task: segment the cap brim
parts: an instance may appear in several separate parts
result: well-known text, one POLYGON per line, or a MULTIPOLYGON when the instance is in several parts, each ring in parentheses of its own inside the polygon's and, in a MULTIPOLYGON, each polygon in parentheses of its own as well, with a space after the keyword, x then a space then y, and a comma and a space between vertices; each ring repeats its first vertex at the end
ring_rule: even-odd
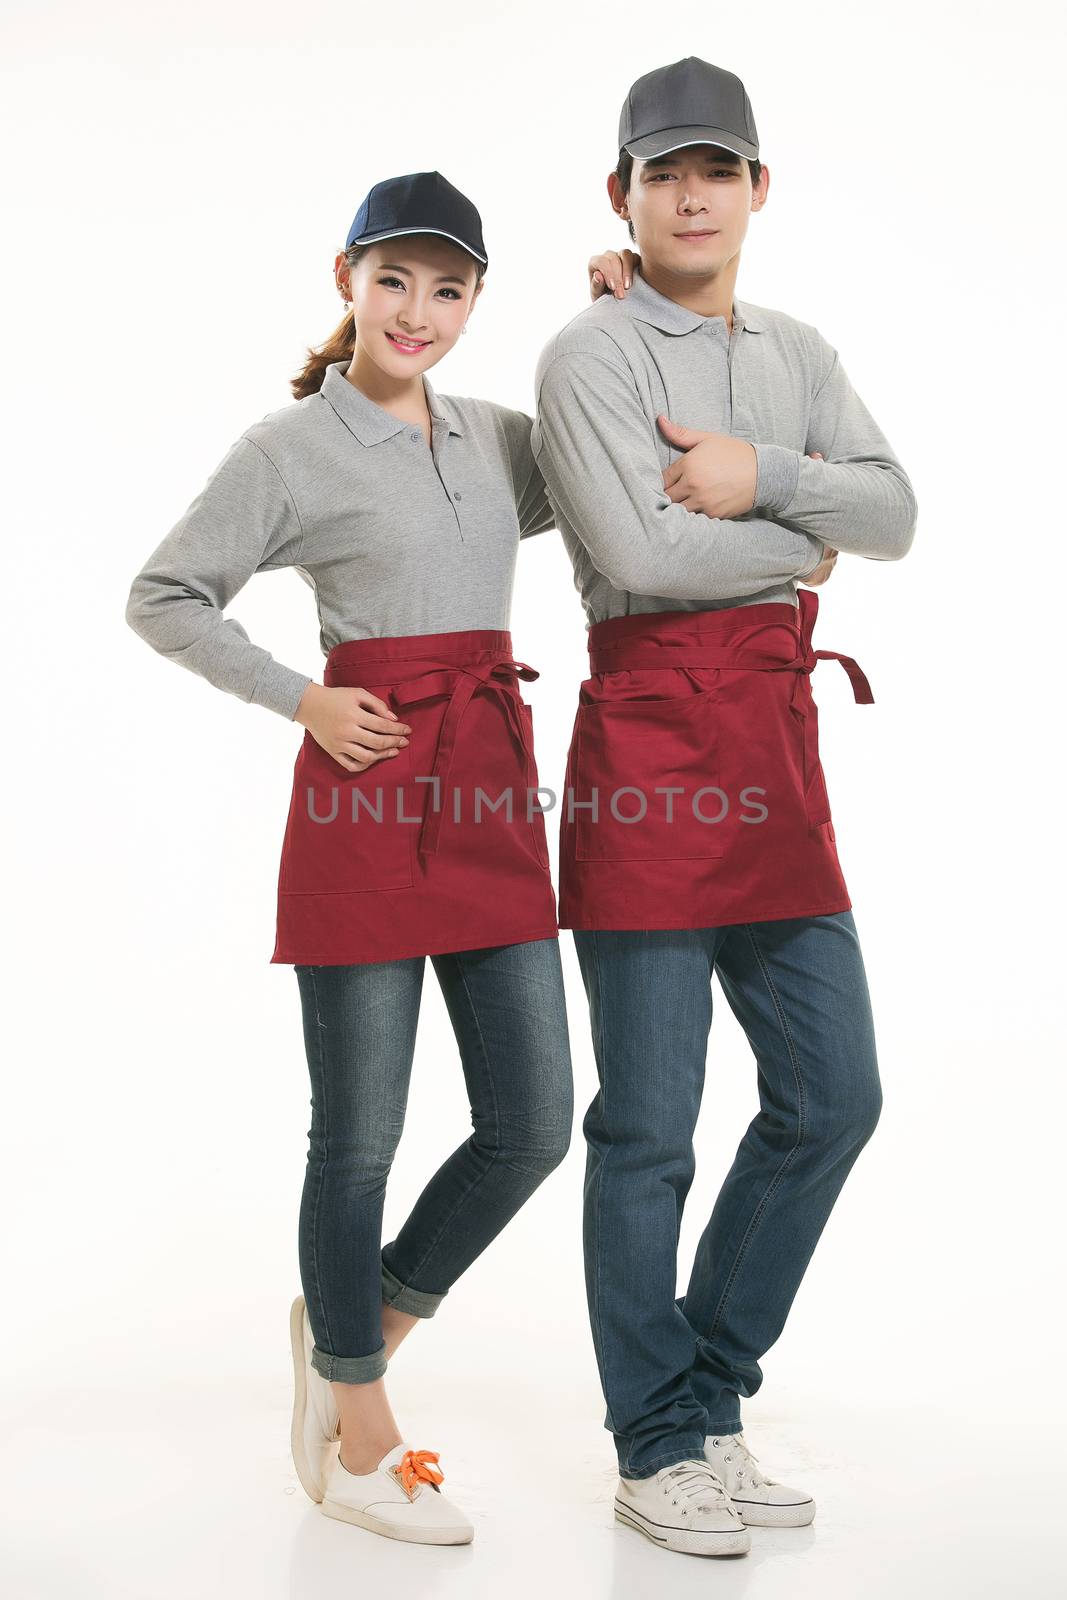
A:
POLYGON ((354 244, 366 244, 393 237, 411 234, 435 234, 449 239, 470 254, 484 265, 487 265, 487 257, 475 250, 467 242, 444 230, 427 227, 413 227, 400 229, 391 229, 381 232, 360 235, 347 241, 346 248, 354 244))
POLYGON ((666 154, 675 149, 695 144, 709 143, 721 146, 732 151, 747 160, 759 160, 758 147, 729 131, 715 128, 690 126, 661 130, 627 142, 622 148, 637 158, 646 159, 666 154))

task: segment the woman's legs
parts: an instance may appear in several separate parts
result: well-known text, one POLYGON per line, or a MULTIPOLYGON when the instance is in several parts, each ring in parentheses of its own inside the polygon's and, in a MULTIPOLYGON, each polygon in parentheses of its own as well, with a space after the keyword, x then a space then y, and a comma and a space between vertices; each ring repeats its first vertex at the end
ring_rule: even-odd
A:
MULTIPOLYGON (((389 1403, 383 1377, 368 1383, 349 1383, 334 1381, 332 1387, 341 1420, 341 1461, 348 1471, 362 1475, 373 1471, 386 1453, 401 1441, 402 1437, 389 1403)), ((382 1320, 386 1359, 390 1359, 404 1337, 418 1324, 419 1318, 382 1304, 382 1320)))
POLYGON ((558 939, 431 956, 455 1030, 470 1100, 474 1133, 443 1164, 424 1190, 395 1241, 380 1249, 385 1184, 404 1122, 425 958, 343 967, 298 967, 313 1096, 311 1144, 301 1208, 301 1277, 316 1345, 311 1364, 332 1382, 341 1418, 341 1462, 351 1472, 368 1473, 401 1438, 385 1393, 384 1372, 388 1359, 419 1318, 432 1316, 450 1287, 509 1221, 567 1152, 573 1117, 570 1053, 558 939))
POLYGON ((448 1156, 423 1190, 398 1235, 382 1249, 383 1276, 392 1289, 386 1299, 419 1315, 432 1316, 451 1286, 496 1237, 567 1153, 573 1123, 573 1086, 559 940, 554 938, 431 956, 457 1039, 471 1108, 473 1134, 448 1156))
POLYGON ((386 1181, 404 1123, 424 972, 424 957, 382 963, 329 966, 296 966, 312 1092, 312 1122, 299 1222, 300 1273, 315 1344, 311 1365, 331 1381, 341 1420, 341 1461, 350 1472, 368 1473, 401 1438, 385 1392, 383 1376, 389 1356, 416 1319, 391 1307, 384 1315, 380 1240, 386 1181))

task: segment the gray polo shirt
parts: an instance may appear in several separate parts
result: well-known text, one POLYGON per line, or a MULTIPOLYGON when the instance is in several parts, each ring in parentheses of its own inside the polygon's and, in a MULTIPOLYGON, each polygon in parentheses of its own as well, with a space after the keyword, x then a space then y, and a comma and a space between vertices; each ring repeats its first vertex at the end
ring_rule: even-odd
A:
POLYGON ((347 360, 329 365, 320 391, 262 417, 235 441, 199 493, 133 579, 125 619, 154 649, 230 693, 292 719, 311 677, 278 662, 222 611, 255 572, 293 566, 316 594, 322 652, 351 639, 475 629, 507 630, 518 540, 553 527, 555 518, 530 446, 531 417, 485 400, 436 394, 424 375, 433 439, 374 403, 344 377, 347 360))
POLYGON ((590 624, 611 616, 779 601, 796 604, 796 581, 820 564, 824 543, 842 551, 881 560, 901 558, 912 544, 917 504, 910 481, 877 425, 849 382, 836 351, 814 327, 777 311, 733 300, 731 332, 723 315, 705 318, 659 293, 636 271, 625 299, 605 294, 573 318, 544 348, 536 368, 537 413, 532 439, 590 624), (748 439, 757 455, 757 488, 754 508, 737 519, 713 519, 673 503, 663 489, 662 471, 682 454, 668 445, 654 419, 659 412, 691 428, 748 439), (811 451, 822 451, 825 461, 806 459, 811 451))

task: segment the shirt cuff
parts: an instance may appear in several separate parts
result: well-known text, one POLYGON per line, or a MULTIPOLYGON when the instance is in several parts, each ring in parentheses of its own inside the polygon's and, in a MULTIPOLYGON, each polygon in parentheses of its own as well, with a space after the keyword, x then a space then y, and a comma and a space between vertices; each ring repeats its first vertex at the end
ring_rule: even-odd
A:
POLYGON ((825 556, 826 545, 824 541, 813 535, 818 546, 818 553, 815 560, 806 572, 802 572, 795 575, 796 580, 802 580, 810 576, 822 562, 825 556))
POLYGON ((291 721, 294 717, 306 688, 313 680, 271 659, 260 674, 249 698, 251 702, 284 716, 291 721))
POLYGON ((773 444, 754 443, 757 460, 757 481, 754 508, 784 512, 795 495, 799 478, 800 456, 798 452, 773 444))

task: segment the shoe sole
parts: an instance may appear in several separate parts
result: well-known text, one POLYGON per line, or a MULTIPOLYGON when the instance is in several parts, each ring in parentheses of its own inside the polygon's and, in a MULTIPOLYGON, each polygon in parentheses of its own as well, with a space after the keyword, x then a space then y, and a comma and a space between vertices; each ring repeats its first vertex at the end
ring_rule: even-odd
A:
POLYGON ((448 1545, 464 1544, 473 1541, 473 1531, 461 1528, 423 1527, 413 1525, 407 1529, 382 1520, 368 1513, 324 1497, 319 1504, 324 1515, 350 1523, 386 1537, 408 1542, 448 1545))
POLYGON ((639 1512, 616 1499, 614 1503, 615 1519, 624 1525, 636 1529, 660 1547, 680 1553, 713 1556, 746 1554, 750 1548, 750 1538, 746 1530, 724 1530, 720 1533, 711 1531, 690 1531, 647 1523, 639 1512))
POLYGON ((733 1502, 746 1525, 778 1527, 785 1526, 804 1526, 810 1524, 814 1517, 816 1508, 813 1500, 782 1506, 741 1503, 733 1496, 733 1502))
POLYGON ((303 1339, 304 1300, 299 1295, 292 1304, 290 1315, 290 1332, 294 1371, 294 1403, 291 1427, 291 1451, 298 1478, 305 1491, 314 1502, 321 1503, 323 1498, 323 1486, 313 1469, 305 1451, 303 1431, 308 1402, 308 1398, 303 1339))

